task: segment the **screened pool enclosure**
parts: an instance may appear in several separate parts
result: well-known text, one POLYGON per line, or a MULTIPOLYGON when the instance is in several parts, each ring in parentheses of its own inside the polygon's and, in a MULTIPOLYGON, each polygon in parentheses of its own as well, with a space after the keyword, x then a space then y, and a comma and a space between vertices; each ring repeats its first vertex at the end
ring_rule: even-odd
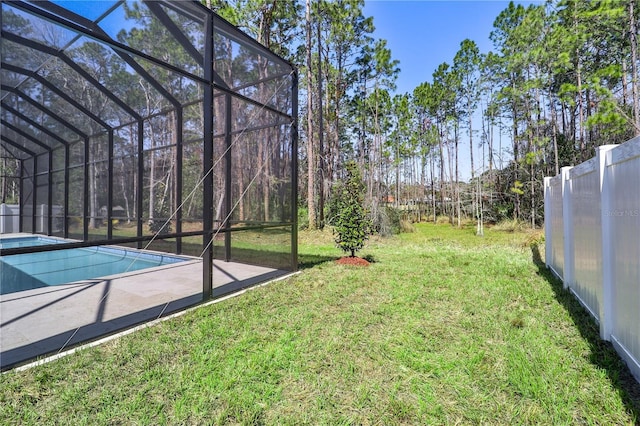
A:
POLYGON ((0 183, 3 232, 43 234, 71 239, 69 243, 2 250, 4 255, 86 246, 114 244, 203 258, 203 299, 212 296, 212 258, 293 271, 297 264, 296 206, 297 192, 297 75, 294 67, 197 2, 193 1, 2 1, 2 17, 0 183))

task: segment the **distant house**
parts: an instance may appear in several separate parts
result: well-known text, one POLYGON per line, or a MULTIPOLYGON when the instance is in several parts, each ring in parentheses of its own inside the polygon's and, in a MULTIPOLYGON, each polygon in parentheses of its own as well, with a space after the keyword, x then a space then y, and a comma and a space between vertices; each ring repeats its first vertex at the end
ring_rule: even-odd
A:
MULTIPOLYGON (((127 218, 126 212, 124 208, 118 205, 112 208, 112 217, 115 218, 121 219, 122 218, 127 218)), ((102 206, 99 210, 99 215, 102 219, 106 219, 108 215, 107 207, 106 206, 102 206)))
POLYGON ((386 205, 391 205, 395 204, 395 197, 391 195, 387 195, 382 197, 382 203, 386 205))

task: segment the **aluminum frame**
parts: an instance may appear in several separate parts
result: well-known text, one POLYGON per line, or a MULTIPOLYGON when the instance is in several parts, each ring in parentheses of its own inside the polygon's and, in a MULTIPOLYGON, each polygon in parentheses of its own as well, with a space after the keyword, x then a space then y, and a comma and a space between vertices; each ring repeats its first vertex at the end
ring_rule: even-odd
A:
MULTIPOLYGON (((33 69, 22 64, 3 60, 0 65, 1 81, 0 108, 1 126, 0 151, 20 162, 20 226, 22 232, 24 220, 35 233, 38 205, 47 204, 47 235, 53 234, 54 174, 62 171, 53 167, 54 150, 63 149, 63 236, 69 238, 71 225, 70 200, 72 196, 70 170, 82 169, 82 239, 76 246, 122 243, 142 243, 151 239, 175 241, 173 252, 182 254, 184 238, 202 235, 203 280, 203 300, 212 296, 213 237, 219 233, 224 235, 224 260, 232 260, 233 233, 252 230, 287 229, 290 234, 288 269, 297 270, 297 99, 298 81, 296 68, 196 1, 115 1, 96 19, 92 20, 51 1, 28 2, 19 0, 2 0, 2 43, 8 42, 48 58, 33 69), (234 168, 244 166, 235 162, 232 152, 247 134, 255 133, 253 141, 272 130, 280 143, 286 141, 287 158, 274 160, 265 153, 264 165, 278 160, 287 166, 288 174, 283 175, 286 196, 280 201, 288 214, 274 221, 265 213, 262 221, 234 219, 233 193, 235 185, 247 186, 234 181, 234 168), (176 228, 175 232, 151 237, 144 230, 145 161, 155 155, 145 147, 146 131, 152 131, 153 121, 160 114, 174 130, 175 142, 173 157, 176 169, 172 192, 177 208, 171 212, 176 228), (100 25, 101 21, 125 6, 144 8, 185 53, 203 69, 202 76, 111 37, 100 25), (144 114, 129 105, 122 95, 95 77, 73 58, 72 47, 80 42, 96 44, 113 53, 142 84, 147 84, 169 104, 158 111, 148 111, 144 114), (129 136, 135 141, 135 163, 134 178, 136 237, 114 237, 115 158, 124 161, 115 153, 116 131, 130 126, 129 136), (186 131, 192 132, 184 115, 184 109, 193 104, 202 104, 201 147, 189 141, 188 149, 202 149, 202 230, 183 232, 186 131), (104 97, 115 110, 129 118, 118 124, 112 119, 105 119, 70 93, 46 72, 53 57, 83 80, 86 87, 104 97), (228 82, 217 69, 216 44, 227 41, 229 56, 236 55, 238 49, 265 72, 272 66, 276 70, 267 75, 257 75, 250 81, 228 82), (14 33, 5 23, 6 9, 27 22, 31 19, 44 20, 60 31, 76 34, 62 47, 50 46, 37 39, 14 33), (106 163, 106 238, 91 241, 89 222, 96 217, 90 210, 90 185, 94 185, 97 165, 106 163), (162 71, 177 76, 202 90, 201 96, 185 101, 179 100, 158 76, 162 71), (174 14, 202 25, 203 52, 198 49, 170 15, 174 14), (214 148, 214 138, 223 137, 226 148, 223 154, 224 184, 220 187, 214 177, 214 168, 219 167, 214 148), (34 87, 45 88, 71 109, 57 110, 42 99, 33 99, 34 87), (262 121, 234 130, 234 121, 256 112, 263 115, 262 121), (95 159, 90 147, 106 137, 106 159, 95 159), (82 143, 82 165, 72 164, 70 146, 82 143), (216 193, 223 201, 225 219, 220 223, 214 219, 216 193), (45 201, 38 196, 38 176, 43 176, 48 186, 45 201), (26 180, 32 180, 29 210, 25 203, 26 180), (282 106, 274 106, 271 100, 286 93, 282 106), (267 100, 263 92, 267 87, 274 91, 273 97, 267 100), (21 76, 17 83, 10 81, 8 72, 21 76), (217 102, 223 98, 224 111, 216 111, 217 102), (237 105, 245 105, 249 112, 237 110, 237 105), (81 127, 75 120, 78 116, 84 116, 81 127), (53 129, 65 129, 66 136, 53 129)), ((1 255, 18 254, 26 249, 5 249, 1 255)), ((32 251, 55 250, 62 248, 44 246, 32 251)))

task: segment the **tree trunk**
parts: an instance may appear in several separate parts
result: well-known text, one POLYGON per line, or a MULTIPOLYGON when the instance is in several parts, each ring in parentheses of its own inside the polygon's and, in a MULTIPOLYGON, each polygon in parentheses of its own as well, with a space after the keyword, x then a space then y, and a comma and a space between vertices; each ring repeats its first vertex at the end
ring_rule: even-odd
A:
MULTIPOLYGON (((513 141, 514 163, 514 168, 515 174, 514 179, 514 183, 519 180, 519 154, 518 143, 519 145, 518 136, 518 129, 517 112, 515 104, 513 106, 513 141)), ((515 193, 514 206, 514 219, 519 219, 520 215, 520 197, 518 193, 515 193)))
POLYGON ((261 141, 261 145, 264 144, 263 154, 264 156, 262 167, 263 167, 262 180, 263 197, 264 215, 264 222, 269 222, 271 213, 270 210, 271 174, 271 169, 270 164, 271 158, 272 144, 270 134, 267 128, 264 131, 266 137, 261 141))
POLYGON ((7 184, 7 180, 6 176, 7 172, 7 159, 6 157, 2 157, 2 174, 0 177, 2 179, 2 183, 0 186, 0 192, 1 190, 0 199, 0 203, 4 204, 6 201, 6 196, 8 187, 7 184))
POLYGON ((627 76, 628 74, 627 63, 626 59, 623 58, 621 62, 622 68, 622 101, 624 107, 628 104, 629 93, 628 95, 628 85, 627 76))
POLYGON ((578 95, 577 99, 578 107, 578 121, 577 126, 579 127, 578 131, 579 139, 579 147, 580 155, 579 159, 584 161, 586 153, 585 139, 584 128, 584 108, 582 98, 582 80, 580 62, 578 59, 578 64, 576 68, 577 88, 578 95))
POLYGON ((98 204, 97 197, 98 188, 97 187, 97 166, 95 163, 89 165, 90 169, 89 172, 90 204, 90 211, 89 228, 94 229, 98 227, 96 222, 96 218, 98 211, 99 207, 96 205, 98 204))
POLYGON ((534 230, 536 226, 535 221, 536 216, 535 207, 535 190, 534 181, 535 171, 533 161, 530 166, 530 175, 531 173, 530 181, 531 185, 530 185, 531 207, 531 226, 534 230))
POLYGON ((440 171, 440 192, 441 206, 441 210, 445 215, 447 212, 445 201, 446 195, 444 182, 445 178, 444 149, 443 140, 444 135, 440 129, 438 129, 439 141, 439 149, 440 171))
MULTIPOLYGON (((474 163, 473 146, 473 140, 472 119, 471 114, 470 112, 468 118, 469 140, 470 157, 471 177, 472 181, 475 175, 474 163)), ((468 105, 467 106, 469 112, 471 108, 471 103, 469 99, 468 101, 468 105)))
POLYGON ((121 182, 122 192, 125 204, 125 209, 127 216, 127 222, 129 225, 131 216, 130 211, 129 196, 128 198, 126 186, 127 184, 125 173, 124 159, 122 159, 121 165, 122 163, 120 178, 121 182))
POLYGON ((396 158, 396 177, 395 175, 396 183, 395 206, 395 208, 399 208, 400 202, 400 162, 399 143, 399 139, 398 141, 396 137, 396 154, 395 152, 396 158))
POLYGON ((449 142, 447 145, 448 153, 447 151, 448 159, 449 175, 450 179, 449 181, 450 185, 449 192, 451 199, 449 211, 449 221, 452 226, 454 223, 454 218, 456 209, 454 204, 457 200, 457 193, 456 188, 454 185, 455 174, 454 170, 454 162, 456 159, 455 151, 457 150, 457 141, 454 140, 454 143, 449 142))
POLYGON ((322 60, 321 27, 320 22, 317 22, 317 29, 318 55, 318 74, 317 78, 318 94, 318 152, 319 166, 318 170, 319 190, 319 194, 318 198, 319 204, 319 222, 318 224, 320 229, 324 229, 324 207, 325 191, 324 154, 323 103, 322 70, 322 60))
MULTIPOLYGON (((487 116, 487 133, 488 153, 488 160, 489 164, 488 167, 490 173, 493 170, 494 160, 493 138, 494 132, 494 118, 492 114, 494 113, 490 112, 491 115, 487 116)), ((489 100, 487 103, 487 109, 489 106, 489 100)))
POLYGON ((461 228, 461 201, 460 197, 459 174, 459 126, 457 122, 454 129, 455 147, 455 184, 456 204, 457 226, 461 228))
MULTIPOLYGON (((149 156, 149 196, 148 217, 149 225, 153 224, 154 215, 155 195, 154 191, 155 181, 155 136, 154 127, 150 120, 148 122, 150 145, 149 151, 147 153, 149 156)), ((147 113, 151 114, 151 100, 149 91, 141 82, 140 84, 142 87, 145 94, 147 113)))
POLYGON ((431 154, 430 157, 430 168, 431 190, 431 196, 433 216, 433 222, 435 223, 437 222, 436 201, 435 186, 434 177, 434 173, 435 163, 433 154, 431 154))
POLYGON ((308 172, 307 199, 309 229, 317 229, 316 216, 315 193, 315 162, 313 134, 313 103, 311 73, 312 66, 311 51, 312 47, 311 34, 311 0, 306 0, 305 26, 306 30, 306 57, 307 79, 307 150, 308 172))
POLYGON ((551 89, 549 91, 549 99, 551 111, 552 141, 554 153, 555 175, 559 175, 559 160, 557 138, 557 112, 555 106, 551 89))
MULTIPOLYGON (((138 185, 137 185, 139 173, 143 173, 137 166, 137 155, 133 158, 135 158, 134 166, 132 167, 133 173, 132 179, 133 185, 133 201, 132 199, 133 211, 131 217, 136 218, 136 221, 140 220, 142 216, 142 212, 137 211, 137 200, 140 195, 138 192, 138 185)), ((132 152, 137 152, 137 146, 139 142, 134 136, 136 133, 136 127, 132 125, 129 130, 131 146, 132 152)))
POLYGON ((634 136, 640 134, 640 111, 638 87, 638 74, 637 63, 638 59, 637 46, 637 28, 634 7, 635 9, 635 0, 629 0, 629 15, 630 29, 629 33, 632 59, 631 60, 632 77, 631 81, 632 85, 633 107, 634 119, 634 136))

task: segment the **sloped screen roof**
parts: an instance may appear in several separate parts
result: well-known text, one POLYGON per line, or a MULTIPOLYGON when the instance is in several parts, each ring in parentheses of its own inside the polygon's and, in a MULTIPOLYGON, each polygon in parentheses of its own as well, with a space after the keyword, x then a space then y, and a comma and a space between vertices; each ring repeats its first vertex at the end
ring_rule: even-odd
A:
POLYGON ((20 204, 20 231, 62 236, 82 241, 135 243, 160 241, 154 249, 201 255, 211 248, 220 232, 224 233, 225 258, 250 257, 271 265, 295 268, 297 141, 297 75, 294 67, 196 1, 8 1, 1 3, 0 124, 0 179, 13 185, 13 203, 20 204), (253 240, 256 228, 273 230, 261 237, 263 248, 253 240))
POLYGON ((270 52, 226 22, 216 17, 213 26, 213 52, 205 52, 209 11, 196 2, 186 1, 54 1, 7 1, 2 3, 2 65, 1 69, 2 145, 11 154, 22 159, 41 153, 64 140, 71 141, 119 127, 143 117, 148 117, 167 109, 192 103, 202 97, 202 86, 212 83, 219 87, 284 114, 290 114, 292 100, 285 94, 290 86, 292 68, 290 64, 270 52), (212 64, 212 72, 208 73, 206 63, 212 64))

